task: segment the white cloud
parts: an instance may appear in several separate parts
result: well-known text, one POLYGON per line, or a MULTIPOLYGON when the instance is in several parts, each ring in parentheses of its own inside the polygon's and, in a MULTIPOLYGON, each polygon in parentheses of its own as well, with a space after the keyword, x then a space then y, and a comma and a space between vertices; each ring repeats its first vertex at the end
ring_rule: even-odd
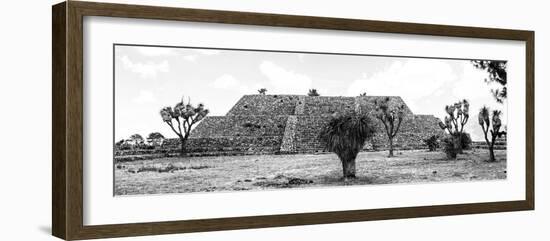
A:
POLYGON ((452 90, 453 95, 463 98, 470 99, 478 99, 480 98, 485 99, 491 95, 491 89, 493 88, 500 87, 500 85, 495 83, 488 84, 483 80, 489 76, 486 71, 481 70, 477 69, 469 62, 465 62, 463 65, 463 74, 461 78, 457 81, 455 81, 452 90))
POLYGON ((267 77, 273 91, 269 88, 270 93, 291 94, 305 94, 312 86, 312 81, 309 76, 302 74, 293 72, 285 69, 269 61, 263 61, 259 67, 261 72, 267 77))
POLYGON ((125 55, 119 58, 122 63, 124 68, 138 74, 143 78, 155 78, 159 72, 169 72, 169 66, 168 61, 164 60, 165 61, 157 62, 149 61, 144 63, 138 62, 134 62, 127 56, 125 55))
POLYGON ((364 74, 361 78, 354 81, 348 88, 348 95, 354 96, 366 91, 368 95, 393 96, 401 96, 406 102, 413 112, 418 109, 415 102, 429 96, 442 93, 436 93, 438 89, 456 80, 456 75, 450 65, 443 61, 430 59, 409 59, 405 60, 397 60, 388 68, 369 77, 364 74))
POLYGON ((138 52, 143 55, 152 57, 156 56, 160 56, 175 55, 174 50, 173 48, 163 47, 148 47, 143 46, 139 47, 135 47, 138 52))
POLYGON ((252 93, 253 90, 231 75, 227 74, 224 74, 216 79, 211 83, 210 82, 209 86, 214 88, 221 89, 236 91, 243 94, 248 94, 252 93))
POLYGON ((387 69, 381 72, 376 73, 370 77, 363 76, 362 78, 355 81, 348 87, 348 94, 355 95, 365 91, 371 95, 399 95, 412 98, 419 98, 430 95, 439 88, 445 84, 456 79, 452 69, 447 63, 438 60, 412 59, 413 60, 396 61, 387 69))
POLYGON ((141 90, 138 95, 138 96, 133 99, 134 102, 138 104, 153 103, 157 101, 153 93, 149 91, 145 90, 141 90))

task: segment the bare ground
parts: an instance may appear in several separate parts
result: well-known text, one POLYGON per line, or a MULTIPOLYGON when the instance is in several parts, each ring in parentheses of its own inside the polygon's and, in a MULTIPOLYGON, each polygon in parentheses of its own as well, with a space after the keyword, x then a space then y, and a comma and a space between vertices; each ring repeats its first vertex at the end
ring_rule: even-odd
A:
POLYGON ((257 155, 235 156, 166 158, 115 164, 115 195, 126 195, 226 191, 257 190, 281 188, 297 188, 354 185, 443 182, 457 182, 483 180, 506 179, 506 150, 495 151, 497 162, 487 162, 488 150, 474 149, 458 155, 457 160, 447 160, 443 152, 411 151, 398 151, 394 158, 387 158, 387 151, 379 152, 361 152, 357 159, 357 179, 343 180, 341 164, 335 154, 310 155, 306 154, 292 155, 257 155))

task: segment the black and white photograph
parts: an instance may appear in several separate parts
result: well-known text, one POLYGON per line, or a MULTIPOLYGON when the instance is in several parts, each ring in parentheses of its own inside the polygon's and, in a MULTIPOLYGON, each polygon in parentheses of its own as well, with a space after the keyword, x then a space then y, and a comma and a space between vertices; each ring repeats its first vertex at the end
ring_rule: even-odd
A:
POLYGON ((122 240, 251 241, 307 240, 326 241, 354 239, 446 241, 493 240, 549 240, 550 188, 549 162, 545 160, 550 130, 548 109, 550 74, 544 67, 549 65, 550 35, 548 7, 544 1, 463 1, 450 3, 438 1, 284 1, 62 0, 54 1, 6 1, 2 19, 2 95, 2 195, 0 240, 122 240))
POLYGON ((507 97, 506 60, 441 59, 416 56, 382 56, 336 53, 321 53, 166 46, 114 44, 114 195, 131 195, 259 190, 360 185, 411 184, 448 182, 497 181, 506 179, 506 161, 507 97))

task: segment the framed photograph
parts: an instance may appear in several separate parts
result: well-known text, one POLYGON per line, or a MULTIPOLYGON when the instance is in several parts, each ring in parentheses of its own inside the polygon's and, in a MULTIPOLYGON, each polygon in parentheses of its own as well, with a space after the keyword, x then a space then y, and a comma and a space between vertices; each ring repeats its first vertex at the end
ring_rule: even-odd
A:
POLYGON ((269 14, 68 1, 53 6, 53 164, 52 235, 69 240, 347 222, 529 210, 534 210, 534 35, 531 31, 269 14))

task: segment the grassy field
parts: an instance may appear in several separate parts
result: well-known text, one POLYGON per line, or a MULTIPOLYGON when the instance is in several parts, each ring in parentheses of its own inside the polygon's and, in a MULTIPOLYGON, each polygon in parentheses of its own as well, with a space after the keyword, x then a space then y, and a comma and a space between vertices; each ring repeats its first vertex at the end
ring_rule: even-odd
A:
POLYGON ((387 151, 381 152, 366 152, 360 153, 357 159, 357 178, 352 180, 343 180, 341 164, 335 154, 305 155, 259 155, 204 157, 172 158, 165 158, 121 163, 115 164, 115 195, 124 195, 226 191, 257 190, 279 188, 297 188, 350 185, 363 185, 405 183, 450 182, 502 179, 506 178, 506 150, 495 152, 497 162, 491 163, 486 161, 488 157, 488 150, 469 150, 458 156, 457 160, 446 160, 443 152, 411 151, 397 151, 396 157, 387 158, 387 151))

